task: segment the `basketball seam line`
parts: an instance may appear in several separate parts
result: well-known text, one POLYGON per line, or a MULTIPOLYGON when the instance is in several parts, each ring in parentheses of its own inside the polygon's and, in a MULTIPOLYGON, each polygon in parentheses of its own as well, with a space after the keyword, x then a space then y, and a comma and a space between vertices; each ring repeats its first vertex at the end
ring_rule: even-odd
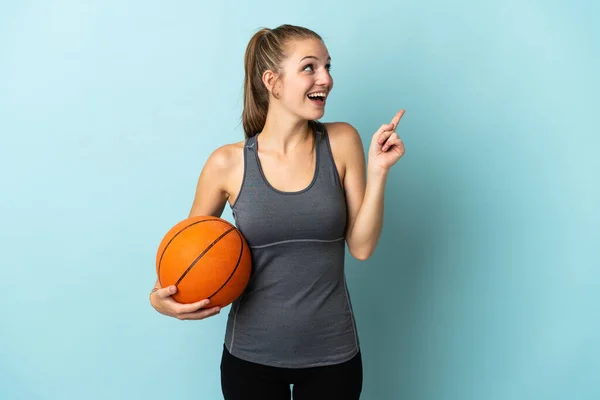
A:
MULTIPOLYGON (((176 233, 168 242, 165 246, 159 260, 158 264, 157 275, 158 273, 159 283, 160 281, 160 272, 162 264, 162 260, 165 253, 167 249, 173 240, 180 234, 187 229, 195 225, 203 222, 212 221, 220 221, 220 219, 216 218, 208 218, 210 219, 205 219, 198 221, 186 226, 176 233)), ((227 221, 223 221, 226 222, 228 225, 233 226, 227 222, 227 221)), ((162 282, 161 285, 162 287, 162 282)))
POLYGON ((177 286, 186 275, 206 253, 209 250, 219 241, 226 235, 234 230, 234 228, 230 228, 229 230, 222 234, 209 245, 207 247, 201 254, 197 257, 180 277, 175 284, 177 286))
POLYGON ((244 243, 239 232, 235 231, 240 239, 241 246, 240 247, 240 253, 239 253, 237 262, 230 275, 227 279, 214 293, 207 297, 209 298, 209 299, 216 295, 231 279, 237 270, 239 266, 243 253, 244 247, 244 243))

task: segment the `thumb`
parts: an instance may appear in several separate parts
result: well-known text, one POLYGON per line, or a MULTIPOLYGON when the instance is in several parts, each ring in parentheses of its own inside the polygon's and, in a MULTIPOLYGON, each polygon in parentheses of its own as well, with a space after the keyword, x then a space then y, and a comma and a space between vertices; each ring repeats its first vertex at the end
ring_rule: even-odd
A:
POLYGON ((162 288, 156 291, 156 294, 161 298, 165 298, 169 297, 173 294, 177 292, 177 288, 175 285, 171 285, 164 288, 162 288))

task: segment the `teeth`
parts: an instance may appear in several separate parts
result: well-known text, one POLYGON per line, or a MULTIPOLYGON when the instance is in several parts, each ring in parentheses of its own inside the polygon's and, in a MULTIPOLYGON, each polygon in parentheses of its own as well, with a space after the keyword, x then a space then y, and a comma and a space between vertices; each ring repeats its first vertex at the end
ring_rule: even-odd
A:
POLYGON ((313 98, 318 97, 326 97, 326 93, 322 92, 317 92, 319 93, 312 93, 307 96, 313 98))

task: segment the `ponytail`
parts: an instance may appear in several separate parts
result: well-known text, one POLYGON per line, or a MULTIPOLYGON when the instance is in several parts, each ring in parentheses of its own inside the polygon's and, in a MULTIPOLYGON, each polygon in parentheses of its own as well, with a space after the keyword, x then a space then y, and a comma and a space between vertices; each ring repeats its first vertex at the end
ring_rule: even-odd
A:
POLYGON ((251 39, 246 50, 244 60, 245 69, 244 86, 244 106, 242 116, 242 121, 243 127, 246 137, 250 137, 255 135, 263 129, 266 119, 268 107, 268 92, 262 81, 262 75, 258 68, 258 62, 259 44, 269 32, 269 28, 263 28, 256 32, 251 39))

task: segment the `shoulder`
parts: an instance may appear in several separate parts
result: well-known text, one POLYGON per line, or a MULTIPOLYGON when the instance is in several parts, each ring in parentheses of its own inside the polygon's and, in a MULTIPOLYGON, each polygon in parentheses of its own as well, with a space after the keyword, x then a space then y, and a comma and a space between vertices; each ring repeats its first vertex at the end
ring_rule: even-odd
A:
POLYGON ((200 215, 209 215, 220 216, 227 200, 230 195, 232 184, 240 165, 243 165, 242 157, 243 151, 244 142, 224 145, 212 151, 205 163, 199 176, 193 203, 189 216, 200 215))
POLYGON ((233 181, 237 182, 242 174, 244 163, 243 157, 244 141, 240 142, 223 145, 213 150, 207 159, 201 171, 199 179, 200 183, 205 182, 210 185, 218 188, 222 191, 229 193, 234 185, 233 181))
POLYGON ((212 151, 207 160, 205 165, 205 169, 224 172, 230 171, 241 165, 243 162, 243 150, 245 142, 246 141, 236 142, 237 143, 226 144, 219 147, 212 151))
POLYGON ((364 156, 364 149, 362 140, 360 134, 354 126, 346 122, 329 122, 324 124, 327 130, 332 152, 337 159, 347 161, 354 161, 354 158, 358 156, 364 156))
POLYGON ((354 126, 349 123, 345 122, 329 122, 324 124, 326 128, 332 147, 339 147, 354 146, 352 147, 358 146, 362 147, 362 141, 359 133, 354 126))

